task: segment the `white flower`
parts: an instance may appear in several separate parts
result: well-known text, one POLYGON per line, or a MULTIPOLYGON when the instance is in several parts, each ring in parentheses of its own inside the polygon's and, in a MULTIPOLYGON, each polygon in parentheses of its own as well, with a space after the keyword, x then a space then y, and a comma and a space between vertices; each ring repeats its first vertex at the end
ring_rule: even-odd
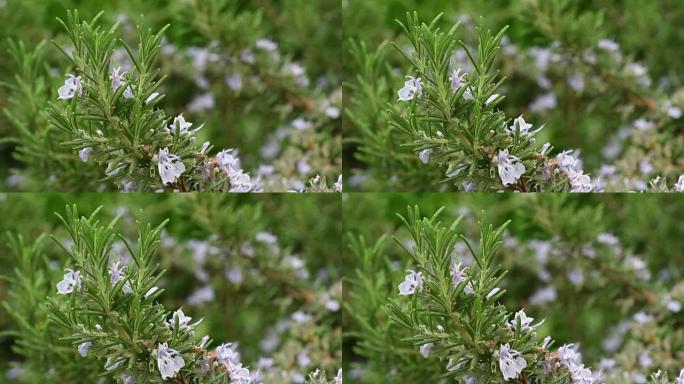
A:
POLYGON ((81 149, 79 152, 79 157, 83 162, 87 162, 92 151, 92 147, 88 147, 81 149))
MULTIPOLYGON (((343 186, 343 181, 341 173, 338 177, 337 181, 334 185, 335 191, 338 192, 342 192, 343 186)), ((682 177, 684 177, 683 175, 682 177)))
POLYGON ((177 132, 181 135, 187 136, 192 135, 201 129, 203 125, 191 131, 190 129, 194 123, 186 122, 186 121, 182 114, 175 117, 172 124, 165 129, 172 134, 177 132))
POLYGON ((92 343, 90 342, 83 342, 85 343, 81 343, 78 347, 78 350, 79 354, 83 357, 87 357, 90 346, 91 348, 92 343))
POLYGON ((620 50, 620 47, 618 43, 613 40, 609 39, 602 39, 598 42, 597 46, 602 49, 611 52, 616 52, 620 50))
POLYGON ((147 104, 151 102, 159 96, 159 93, 155 92, 154 92, 145 100, 145 104, 147 104))
POLYGON ((189 324, 192 318, 187 316, 182 312, 182 307, 174 312, 170 321, 165 321, 166 326, 170 328, 175 328, 177 324, 179 329, 192 329, 196 327, 202 320, 199 321, 193 324, 189 324))
POLYGON ((277 51, 278 47, 277 42, 276 44, 273 40, 267 39, 259 39, 258 41, 257 39, 255 46, 260 49, 271 52, 273 52, 277 51))
POLYGON ((80 271, 74 271, 70 269, 66 269, 68 272, 63 275, 63 280, 57 284, 58 294, 68 294, 80 289, 81 285, 80 271))
POLYGON ((674 190, 677 192, 684 192, 684 174, 680 175, 677 182, 674 186, 674 190))
POLYGON ((411 76, 407 76, 408 79, 405 83, 403 88, 398 91, 399 101, 410 101, 416 96, 420 97, 422 94, 421 78, 415 78, 411 76))
POLYGON ((400 291, 399 295, 410 295, 415 293, 416 289, 421 289, 423 285, 423 282, 421 277, 422 273, 420 272, 416 272, 412 270, 407 270, 407 274, 404 281, 399 285, 399 291, 400 291))
POLYGON ((675 383, 676 384, 684 384, 684 369, 681 369, 678 377, 676 378, 675 383))
POLYGON ((158 170, 163 184, 170 184, 175 182, 186 169, 184 164, 178 156, 171 154, 167 148, 159 149, 158 158, 158 170))
POLYGON ((144 297, 147 298, 151 295, 155 293, 155 292, 159 290, 159 288, 155 286, 151 288, 145 293, 144 297))
POLYGON ((63 86, 58 89, 58 93, 59 95, 58 99, 65 100, 73 98, 76 95, 82 95, 82 85, 80 76, 75 77, 68 73, 68 77, 63 86))
POLYGON ((488 105, 495 101, 499 96, 499 94, 493 94, 485 101, 485 105, 488 105))
POLYGON ((509 343, 500 346, 499 355, 499 366, 504 379, 504 380, 515 379, 527 365, 526 360, 522 356, 520 352, 510 348, 509 343))
POLYGON ((500 151, 497 158, 499 175, 504 186, 515 183, 525 171, 524 165, 519 158, 508 153, 508 148, 500 151))
POLYGON ((496 287, 495 287, 486 295, 486 299, 489 299, 497 294, 500 290, 500 288, 496 287))
POLYGON ((158 344, 157 353, 157 363, 162 379, 166 379, 174 377, 186 363, 179 352, 168 347, 167 343, 158 344))
POLYGON ((434 344, 432 343, 428 343, 420 346, 420 353, 424 358, 428 358, 431 350, 433 348, 434 344))
POLYGON ((429 161, 432 153, 432 149, 424 149, 419 153, 419 157, 420 161, 424 164, 427 164, 429 161))
POLYGON ((519 311, 515 313, 514 319, 510 321, 509 325, 512 329, 518 326, 518 323, 520 323, 520 330, 534 330, 545 321, 543 320, 536 324, 532 324, 534 318, 527 316, 523 308, 519 311))
MULTIPOLYGON (((341 367, 338 371, 337 376, 335 378, 334 384, 342 384, 342 369, 341 367)), ((679 384, 678 382, 677 384, 679 384)))
POLYGON ((518 131, 521 137, 531 137, 537 134, 544 127, 542 126, 536 130, 530 131, 533 125, 526 122, 521 114, 520 116, 515 119, 512 126, 505 128, 505 131, 513 137, 518 131))
POLYGON ((461 267, 462 263, 461 262, 457 263, 454 263, 450 271, 452 278, 453 285, 456 286, 466 279, 467 275, 465 272, 466 268, 461 269, 461 267))

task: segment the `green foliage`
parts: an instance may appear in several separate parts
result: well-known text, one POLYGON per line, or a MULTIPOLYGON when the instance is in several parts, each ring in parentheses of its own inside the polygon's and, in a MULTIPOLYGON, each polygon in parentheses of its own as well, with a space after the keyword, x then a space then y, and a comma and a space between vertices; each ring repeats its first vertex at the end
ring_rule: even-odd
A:
POLYGON ((339 208, 332 196, 230 196, 210 194, 174 196, 136 194, 55 195, 11 195, 0 203, 3 216, 19 215, 18 206, 34 207, 32 216, 15 216, 13 232, 8 248, 1 248, 0 263, 7 268, 0 283, 3 291, 0 326, 3 330, 0 371, 14 369, 21 382, 48 380, 79 381, 104 375, 106 382, 122 381, 130 374, 137 382, 162 382, 157 365, 158 345, 163 342, 181 354, 186 364, 179 375, 163 382, 240 382, 218 364, 213 364, 219 343, 199 338, 205 334, 216 340, 237 340, 243 366, 261 374, 261 382, 291 381, 319 370, 314 379, 332 381, 341 364, 339 304, 342 288, 337 264, 339 208), (81 273, 82 286, 70 294, 58 295, 56 285, 66 272, 64 267, 81 273), (63 202, 78 201, 83 217, 70 207, 61 218, 49 213, 63 202), (167 308, 181 308, 192 320, 189 327, 173 325, 182 319, 167 308), (124 278, 112 282, 114 266, 118 266, 124 278), (78 347, 91 342, 86 358, 81 356, 78 347), (43 233, 51 233, 55 242, 45 242, 43 233), (22 238, 40 236, 33 245, 22 238), (117 362, 123 363, 113 370, 103 369, 117 362), (144 207, 135 222, 132 212, 144 207), (148 222, 162 222, 160 226, 149 226, 148 222), (148 295, 153 286, 160 288, 148 295), (209 373, 202 367, 209 363, 209 373))
POLYGON ((682 116, 681 79, 678 63, 671 62, 667 69, 653 59, 681 38, 673 18, 683 15, 684 8, 666 0, 650 2, 647 6, 631 1, 596 7, 587 2, 558 0, 490 3, 482 1, 446 5, 442 2, 380 1, 369 4, 351 0, 343 10, 349 37, 344 53, 351 59, 345 69, 349 101, 344 129, 346 170, 352 188, 371 191, 439 191, 450 190, 587 191, 590 185, 594 190, 617 191, 637 190, 666 191, 679 190, 678 178, 682 175, 680 125, 682 116), (488 30, 498 31, 510 25, 503 37, 491 44, 500 48, 491 63, 492 71, 482 83, 500 89, 484 92, 496 106, 487 116, 484 100, 452 99, 458 91, 447 92, 452 69, 470 73, 462 79, 464 95, 481 89, 476 79, 491 54, 481 35, 488 30), (526 171, 514 185, 499 180, 493 157, 505 148, 520 160, 526 171), (514 133, 505 134, 504 129, 515 132, 517 123, 510 118, 522 115, 537 128, 543 127, 527 145, 515 145, 514 133), (422 79, 422 94, 410 101, 396 102, 396 95, 406 75, 422 79), (573 157, 584 160, 584 168, 578 176, 563 166, 563 151, 557 157, 552 149, 574 148, 573 157), (394 24, 404 10, 411 14, 406 28, 394 24), (395 54, 383 48, 388 40, 401 49, 395 54), (367 16, 385 21, 364 27, 367 16), (418 14, 431 22, 421 25, 414 22, 418 14), (623 28, 628 20, 642 31, 623 28), (375 66, 366 66, 376 55, 382 57, 375 66), (652 36, 653 44, 644 45, 644 35, 652 36), (506 95, 502 101, 492 95, 506 95), (445 12, 441 19, 433 16, 445 12))
POLYGON ((582 349, 583 363, 596 375, 601 360, 613 359, 615 366, 602 368, 605 383, 621 383, 641 375, 662 381, 677 376, 683 364, 676 346, 682 342, 681 313, 672 302, 682 300, 682 271, 675 238, 680 226, 671 214, 684 209, 676 197, 627 195, 593 196, 542 195, 532 196, 472 194, 447 197, 442 194, 362 194, 347 200, 344 211, 345 230, 352 232, 344 259, 347 288, 345 303, 345 372, 360 372, 352 378, 370 383, 386 381, 388 375, 399 382, 438 381, 455 375, 456 382, 468 382, 474 378, 490 382, 503 382, 497 354, 503 343, 522 353, 528 365, 516 382, 571 382, 569 366, 552 346, 574 343, 582 349), (402 288, 397 288, 409 275, 406 269, 422 273, 422 286, 412 294, 398 295, 402 288), (540 326, 518 333, 514 324, 520 319, 512 313, 522 308, 540 326), (420 201, 421 211, 411 208, 407 216, 397 219, 393 212, 420 201), (541 301, 539 292, 553 286, 553 298, 541 301), (464 276, 454 285, 453 265, 458 265, 464 276), (488 221, 500 227, 481 224, 482 216, 474 213, 486 209, 488 221), (422 347, 433 342, 426 358, 422 347), (494 287, 502 288, 487 300, 494 287), (541 342, 548 334, 554 342, 541 342), (648 356, 651 365, 641 365, 648 356), (543 366, 555 367, 550 374, 543 366), (396 244, 386 241, 392 235, 396 244))

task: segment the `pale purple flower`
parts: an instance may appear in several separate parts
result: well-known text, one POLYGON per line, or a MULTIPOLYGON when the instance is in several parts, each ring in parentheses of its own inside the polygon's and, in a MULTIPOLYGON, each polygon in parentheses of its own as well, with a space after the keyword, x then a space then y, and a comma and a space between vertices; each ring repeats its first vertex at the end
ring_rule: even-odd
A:
POLYGON ((79 157, 83 162, 87 162, 93 149, 92 147, 88 147, 81 149, 79 152, 79 157))
POLYGON ((236 92, 239 92, 243 87, 243 83, 242 76, 238 73, 233 73, 225 78, 225 82, 228 87, 232 90, 236 92))
MULTIPOLYGON (((111 285, 115 285, 126 276, 124 272, 127 266, 119 267, 120 262, 118 261, 110 265, 109 273, 111 277, 111 285)), ((127 294, 133 293, 130 281, 127 281, 122 288, 122 291, 127 294)))
POLYGON ((67 273, 64 274, 63 278, 64 279, 57 284, 58 294, 69 294, 80 289, 81 287, 81 282, 80 271, 74 271, 70 269, 66 269, 67 273))
POLYGON ((68 77, 63 86, 58 89, 58 93, 59 95, 58 99, 62 100, 66 100, 82 94, 83 88, 80 76, 74 76, 68 73, 67 77, 68 77))
POLYGON ((434 345, 433 343, 428 343, 421 345, 419 349, 420 350, 420 354, 425 358, 428 358, 431 351, 434 345))
POLYGON ((454 263, 452 266, 450 273, 452 277, 452 283, 456 286, 466 279, 467 277, 466 271, 465 273, 466 268, 461 269, 462 263, 460 262, 458 263, 454 263))
POLYGON ((171 154, 167 148, 159 149, 158 158, 158 169, 161 180, 165 185, 174 183, 186 169, 184 164, 178 156, 171 154))
POLYGON ((405 82, 404 87, 399 90, 398 93, 399 101, 409 101, 416 97, 420 97, 422 94, 421 78, 415 78, 411 76, 407 76, 408 80, 405 82))
POLYGON ((89 349, 92 345, 92 343, 90 342, 85 342, 80 344, 79 343, 78 349, 77 347, 79 354, 83 357, 87 357, 89 349))
POLYGON ((174 377, 184 366, 185 362, 179 352, 173 349, 168 347, 167 342, 159 344, 157 350, 157 365, 161 375, 162 379, 166 379, 174 377))
POLYGON ((421 151, 420 150, 419 157, 421 163, 426 164, 429 162, 433 149, 425 149, 421 151))
POLYGON ((502 149, 497 156, 498 170, 499 175, 504 186, 515 183, 525 172, 525 167, 518 157, 509 154, 508 149, 502 149))
POLYGON ((134 97, 131 85, 128 85, 125 89, 123 93, 124 98, 129 99, 135 98, 134 97))
POLYGON ((505 381, 516 378, 527 365, 526 361, 520 352, 510 348, 510 345, 507 343, 500 346, 499 353, 499 367, 505 381))
POLYGON ((451 89, 455 91, 459 89, 465 82, 465 77, 466 77, 468 73, 460 73, 461 69, 462 68, 456 68, 458 69, 454 69, 449 77, 449 78, 451 82, 451 89))
POLYGON ((422 272, 416 272, 412 270, 407 270, 407 274, 404 281, 399 285, 399 291, 400 291, 399 295, 410 295, 414 293, 418 290, 422 289, 423 283, 422 276, 421 278, 422 272))
POLYGON ((111 85, 113 90, 116 91, 123 83, 123 77, 126 73, 127 72, 119 73, 120 69, 120 67, 113 67, 112 66, 110 78, 111 76, 111 85))

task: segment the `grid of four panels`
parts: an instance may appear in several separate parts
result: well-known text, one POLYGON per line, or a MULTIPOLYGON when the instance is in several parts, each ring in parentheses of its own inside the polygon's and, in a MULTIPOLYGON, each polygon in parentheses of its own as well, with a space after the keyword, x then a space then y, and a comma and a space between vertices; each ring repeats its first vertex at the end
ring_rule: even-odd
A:
POLYGON ((684 201, 677 192, 684 192, 684 67, 682 63, 684 3, 668 0, 642 1, 274 0, 194 0, 152 1, 0 0, 0 156, 0 383, 340 384, 344 383, 684 384, 684 201))

